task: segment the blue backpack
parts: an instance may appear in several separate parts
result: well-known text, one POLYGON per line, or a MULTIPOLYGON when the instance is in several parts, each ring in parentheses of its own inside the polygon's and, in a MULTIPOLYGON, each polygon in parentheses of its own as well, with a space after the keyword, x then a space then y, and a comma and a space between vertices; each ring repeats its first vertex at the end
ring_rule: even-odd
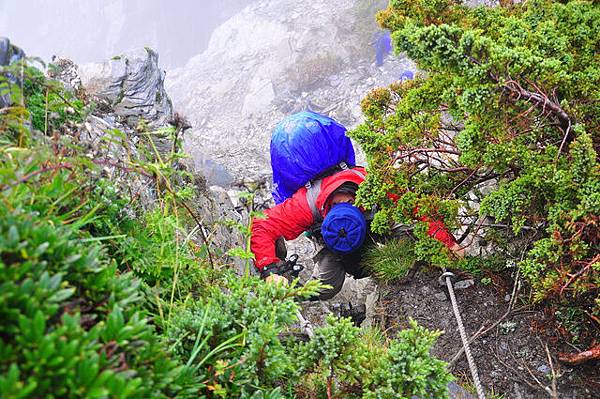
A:
POLYGON ((315 178, 320 178, 341 163, 345 163, 350 167, 355 166, 355 153, 350 139, 345 135, 346 128, 331 118, 309 111, 303 111, 286 118, 277 125, 273 131, 270 145, 271 165, 273 173, 273 189, 272 193, 276 204, 281 203, 291 196, 299 189, 315 178))

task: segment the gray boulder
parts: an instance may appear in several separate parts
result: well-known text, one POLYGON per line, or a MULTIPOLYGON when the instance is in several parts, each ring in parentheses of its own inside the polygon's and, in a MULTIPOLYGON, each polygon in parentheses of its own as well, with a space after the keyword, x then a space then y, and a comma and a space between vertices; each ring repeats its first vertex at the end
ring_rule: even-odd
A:
POLYGON ((134 127, 143 119, 152 127, 160 127, 172 118, 173 111, 171 102, 164 89, 163 82, 166 73, 158 67, 158 54, 150 48, 143 48, 122 54, 102 63, 88 64, 83 65, 78 68, 78 74, 85 92, 97 101, 102 106, 108 107, 129 126, 134 127))
MULTIPOLYGON (((8 38, 4 37, 0 37, 0 66, 6 66, 11 64, 25 57, 24 51, 18 47, 12 44, 8 38)), ((11 97, 10 93, 5 93, 7 94, 0 95, 0 108, 4 108, 11 105, 11 97)), ((14 84, 19 83, 19 80, 14 76, 10 74, 3 74, 3 76, 6 76, 10 82, 14 84)))
POLYGON ((71 60, 67 58, 53 57, 52 60, 53 68, 49 68, 48 73, 47 71, 49 77, 60 81, 68 91, 69 90, 75 94, 81 94, 82 89, 81 80, 78 74, 78 66, 71 60))

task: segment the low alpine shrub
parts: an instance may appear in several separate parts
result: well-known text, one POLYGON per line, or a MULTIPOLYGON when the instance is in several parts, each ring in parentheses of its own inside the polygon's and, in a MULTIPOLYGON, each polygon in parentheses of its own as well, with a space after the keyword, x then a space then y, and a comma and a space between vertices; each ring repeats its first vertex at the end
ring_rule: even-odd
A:
POLYGON ((62 226, 60 221, 48 219, 34 211, 13 203, 14 209, 0 208, 0 337, 0 397, 164 397, 172 396, 193 380, 186 378, 179 365, 168 358, 157 335, 140 308, 139 282, 129 274, 119 275, 114 264, 99 245, 85 242, 74 226, 62 226))
POLYGON ((430 356, 429 352, 434 342, 441 333, 429 331, 411 319, 409 328, 401 331, 396 338, 388 341, 374 330, 363 330, 353 325, 350 319, 328 317, 326 326, 315 329, 315 337, 307 343, 299 345, 296 349, 302 373, 308 374, 296 388, 299 397, 308 397, 315 392, 323 392, 328 397, 361 398, 369 399, 408 398, 417 395, 423 397, 448 398, 447 384, 454 379, 445 369, 445 363, 430 356))
MULTIPOLYGON (((600 41, 600 8, 597 2, 538 0, 523 2, 505 2, 499 7, 468 7, 452 0, 394 0, 377 16, 381 26, 391 31, 395 51, 407 54, 424 73, 413 79, 374 90, 361 102, 366 121, 351 133, 367 153, 369 172, 359 191, 359 202, 368 208, 377 203, 379 211, 373 223, 374 230, 385 231, 394 223, 405 223, 414 210, 445 221, 448 226, 481 235, 482 230, 502 229, 500 242, 489 242, 496 253, 515 261, 532 288, 534 301, 567 301, 589 314, 598 314, 599 272, 599 254, 600 168, 598 162, 600 115, 598 104, 600 81, 597 52, 600 41), (395 203, 385 196, 389 191, 403 196, 395 203)), ((443 258, 444 252, 434 248, 424 235, 417 234, 417 252, 430 258, 431 263, 449 266, 453 260, 443 258)), ((590 331, 597 330, 589 317, 586 322, 590 331)))

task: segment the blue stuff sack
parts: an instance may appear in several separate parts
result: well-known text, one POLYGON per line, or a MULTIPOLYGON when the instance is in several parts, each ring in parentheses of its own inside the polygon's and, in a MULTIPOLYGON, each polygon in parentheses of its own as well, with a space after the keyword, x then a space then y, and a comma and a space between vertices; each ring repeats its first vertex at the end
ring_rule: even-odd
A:
POLYGON ((362 246, 365 240, 367 228, 367 224, 363 213, 356 207, 349 203, 340 203, 333 206, 324 219, 321 228, 322 237, 327 247, 336 253, 344 255, 354 252, 362 246))
POLYGON ((270 145, 271 165, 273 173, 273 189, 272 193, 276 204, 283 202, 308 182, 326 171, 343 162, 350 167, 355 166, 355 153, 351 141, 346 135, 346 128, 331 118, 309 111, 302 111, 286 118, 277 125, 273 131, 270 145))

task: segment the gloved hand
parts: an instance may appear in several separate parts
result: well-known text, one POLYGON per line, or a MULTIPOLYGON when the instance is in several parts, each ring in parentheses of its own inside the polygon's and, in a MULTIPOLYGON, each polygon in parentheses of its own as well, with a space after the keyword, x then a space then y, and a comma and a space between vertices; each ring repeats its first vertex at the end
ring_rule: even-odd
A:
POLYGON ((293 254, 285 261, 282 260, 265 266, 261 272, 261 277, 265 279, 268 282, 276 282, 286 284, 291 280, 298 277, 299 273, 305 268, 297 263, 299 257, 297 254, 293 254))
POLYGON ((265 281, 270 282, 281 283, 287 285, 289 280, 282 274, 286 272, 286 265, 287 267, 286 261, 278 261, 265 266, 261 272, 261 276, 265 281))

